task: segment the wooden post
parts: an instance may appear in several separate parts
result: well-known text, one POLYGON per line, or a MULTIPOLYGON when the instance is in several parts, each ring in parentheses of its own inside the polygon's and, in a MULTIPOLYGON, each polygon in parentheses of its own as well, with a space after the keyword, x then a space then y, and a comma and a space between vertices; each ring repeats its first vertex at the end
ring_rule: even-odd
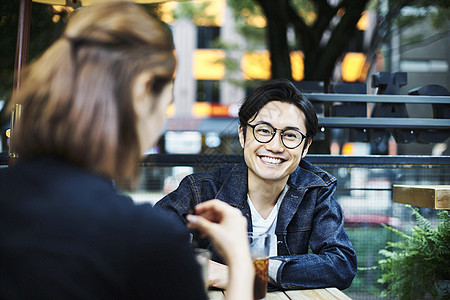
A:
MULTIPOLYGON (((14 73, 14 79, 13 94, 20 88, 21 83, 22 71, 28 65, 30 33, 31 22, 32 0, 19 0, 18 30, 17 34, 16 49, 14 73)), ((9 156, 9 166, 13 165, 17 159, 17 153, 15 153, 13 145, 13 128, 20 117, 20 105, 16 105, 16 107, 12 113, 11 118, 11 124, 9 156)))
POLYGON ((31 22, 32 0, 19 0, 19 6, 18 27, 16 47, 15 65, 14 74, 14 90, 18 90, 20 86, 21 82, 21 74, 24 67, 28 64, 29 50, 30 32, 31 22))

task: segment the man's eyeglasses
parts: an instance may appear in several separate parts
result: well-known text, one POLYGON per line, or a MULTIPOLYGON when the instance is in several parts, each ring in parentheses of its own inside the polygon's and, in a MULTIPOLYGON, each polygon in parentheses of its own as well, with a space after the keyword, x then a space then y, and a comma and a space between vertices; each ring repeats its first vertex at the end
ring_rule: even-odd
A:
POLYGON ((297 129, 291 129, 289 128, 284 130, 278 129, 274 127, 268 123, 261 123, 254 125, 248 123, 246 124, 253 129, 253 133, 254 137, 258 142, 263 143, 269 143, 273 139, 276 134, 276 130, 280 130, 281 140, 284 146, 289 149, 293 149, 298 147, 303 141, 307 136, 301 132, 297 129))

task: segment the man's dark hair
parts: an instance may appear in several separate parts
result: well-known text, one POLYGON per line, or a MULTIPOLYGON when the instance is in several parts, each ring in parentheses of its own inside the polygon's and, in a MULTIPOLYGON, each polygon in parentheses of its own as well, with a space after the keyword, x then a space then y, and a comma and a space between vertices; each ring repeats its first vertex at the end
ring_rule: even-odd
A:
POLYGON ((255 89, 244 99, 239 111, 239 118, 240 124, 243 128, 244 136, 245 138, 246 126, 252 116, 256 117, 260 110, 268 103, 274 101, 278 101, 295 105, 305 114, 305 120, 306 134, 309 139, 312 139, 316 134, 318 130, 318 122, 316 112, 311 102, 287 79, 274 79, 268 81, 255 89))

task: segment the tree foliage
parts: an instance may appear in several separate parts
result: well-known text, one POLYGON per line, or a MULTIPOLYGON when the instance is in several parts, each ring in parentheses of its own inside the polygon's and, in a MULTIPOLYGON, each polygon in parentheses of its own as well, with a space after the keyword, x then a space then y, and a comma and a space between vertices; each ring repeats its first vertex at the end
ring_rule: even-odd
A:
MULTIPOLYGON (((304 0, 281 0, 277 1, 265 0, 253 0, 251 4, 258 4, 267 21, 266 36, 267 47, 271 54, 272 78, 280 77, 291 78, 290 51, 301 50, 304 55, 304 76, 306 80, 328 81, 332 76, 333 70, 336 62, 348 48, 349 41, 357 33, 356 25, 369 0, 361 0, 357 1, 343 0, 334 6, 325 0, 308 1, 304 0), (288 40, 288 32, 293 32, 293 40, 288 40)), ((234 7, 236 12, 244 6, 241 0, 229 0, 230 4, 234 7)))
POLYGON ((332 78, 335 65, 349 49, 349 42, 357 36, 358 32, 356 25, 362 14, 369 6, 377 11, 379 17, 372 40, 366 49, 358 49, 365 52, 369 61, 374 59, 375 53, 382 41, 389 37, 390 28, 395 18, 400 15, 400 11, 403 7, 412 5, 429 8, 428 12, 437 11, 434 20, 435 25, 447 21, 449 1, 441 0, 430 1, 418 0, 360 0, 356 1, 348 0, 335 1, 317 0, 228 0, 229 4, 234 8, 236 17, 241 19, 243 11, 254 13, 261 12, 267 20, 266 35, 267 48, 271 54, 272 78, 280 77, 291 78, 291 69, 289 53, 297 49, 304 53, 304 76, 305 80, 323 81, 327 84, 332 78), (294 33, 292 41, 288 38, 290 32, 294 33))

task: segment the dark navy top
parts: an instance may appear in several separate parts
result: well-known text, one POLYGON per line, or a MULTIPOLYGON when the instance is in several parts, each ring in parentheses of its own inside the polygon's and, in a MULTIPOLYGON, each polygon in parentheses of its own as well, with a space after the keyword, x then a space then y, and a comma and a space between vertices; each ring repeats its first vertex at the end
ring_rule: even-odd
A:
POLYGON ((135 205, 130 198, 119 194, 109 180, 68 163, 51 158, 18 162, 13 168, 0 168, 0 299, 207 299, 188 236, 183 228, 148 205, 135 205))

